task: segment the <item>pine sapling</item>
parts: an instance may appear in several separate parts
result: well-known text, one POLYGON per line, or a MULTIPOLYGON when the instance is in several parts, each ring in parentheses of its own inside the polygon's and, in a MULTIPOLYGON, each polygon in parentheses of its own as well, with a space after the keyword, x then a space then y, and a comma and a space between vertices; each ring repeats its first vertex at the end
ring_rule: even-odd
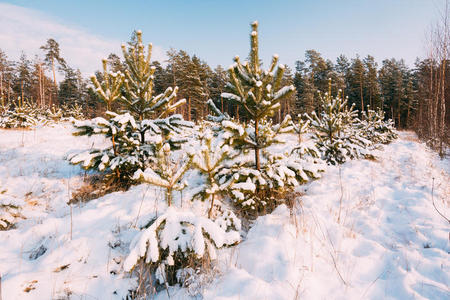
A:
POLYGON ((70 159, 73 164, 82 163, 84 168, 106 171, 106 167, 114 171, 116 178, 127 183, 138 169, 144 170, 155 163, 158 147, 156 140, 174 146, 185 141, 179 135, 183 129, 193 127, 192 123, 184 121, 180 115, 173 114, 178 106, 184 103, 184 99, 176 101, 178 87, 168 88, 165 92, 158 95, 153 95, 154 76, 155 68, 151 66, 151 52, 152 48, 150 43, 146 54, 142 40, 142 33, 138 30, 136 46, 128 49, 122 45, 125 62, 124 75, 120 72, 114 73, 108 73, 106 60, 103 61, 104 72, 101 84, 94 76, 92 80, 101 100, 107 104, 107 120, 99 118, 82 122, 74 122, 76 129, 75 135, 83 135, 102 134, 111 140, 112 147, 105 149, 94 149, 87 153, 82 153, 70 159), (119 114, 109 111, 116 100, 122 109, 119 114))
POLYGON ((136 47, 130 47, 128 50, 123 43, 122 50, 126 65, 124 85, 125 91, 125 95, 121 97, 126 106, 128 111, 138 120, 163 118, 174 112, 182 104, 186 103, 186 99, 182 99, 175 102, 178 88, 168 87, 164 93, 154 96, 154 75, 156 68, 151 65, 152 43, 148 44, 147 51, 145 55, 145 48, 142 42, 142 31, 136 31, 137 42, 136 47))
MULTIPOLYGON (((106 104, 106 108, 107 112, 110 112, 112 108, 112 104, 121 97, 121 89, 124 79, 124 75, 120 72, 114 73, 108 72, 107 67, 107 60, 103 58, 102 62, 103 68, 103 80, 100 84, 96 76, 91 76, 91 80, 100 99, 106 104)), ((114 153, 114 157, 118 155, 117 145, 116 143, 115 132, 112 132, 111 135, 112 148, 114 153)), ((116 178, 120 178, 120 174, 119 167, 115 169, 116 178)))
POLYGON ((116 73, 108 72, 107 67, 107 60, 103 58, 102 62, 103 68, 103 79, 101 83, 98 80, 96 76, 91 76, 91 80, 100 99, 102 101, 106 104, 107 111, 111 111, 112 105, 115 101, 121 97, 121 90, 122 84, 124 80, 124 75, 120 71, 116 73))
POLYGON ((222 142, 218 145, 213 146, 213 134, 211 130, 203 128, 200 134, 200 139, 201 147, 199 153, 195 153, 193 157, 193 166, 206 176, 206 181, 205 188, 202 190, 203 198, 210 201, 210 208, 208 212, 208 217, 211 218, 213 210, 215 197, 217 193, 221 190, 220 184, 217 177, 218 173, 223 169, 223 165, 224 160, 228 159, 230 154, 230 147, 222 142))
POLYGON ((186 160, 180 164, 173 161, 171 157, 171 149, 169 144, 167 142, 161 146, 157 153, 157 166, 156 171, 150 168, 145 169, 145 171, 139 170, 135 172, 133 179, 137 180, 158 186, 166 190, 165 199, 170 207, 172 203, 172 191, 181 191, 187 186, 187 182, 181 182, 183 176, 189 168, 191 164, 192 158, 190 155, 187 160, 186 160))
POLYGON ((250 37, 250 61, 242 63, 238 55, 234 59, 235 63, 229 68, 229 82, 226 87, 229 91, 220 95, 229 101, 237 103, 248 115, 253 122, 254 130, 252 134, 252 140, 249 144, 254 150, 255 167, 258 172, 261 168, 260 150, 265 146, 261 144, 261 127, 265 125, 266 119, 280 109, 280 101, 287 97, 295 91, 295 87, 292 85, 281 87, 282 80, 285 66, 280 64, 277 69, 278 55, 274 55, 267 71, 261 70, 261 63, 259 58, 258 39, 258 22, 256 21, 251 24, 252 30, 250 37))

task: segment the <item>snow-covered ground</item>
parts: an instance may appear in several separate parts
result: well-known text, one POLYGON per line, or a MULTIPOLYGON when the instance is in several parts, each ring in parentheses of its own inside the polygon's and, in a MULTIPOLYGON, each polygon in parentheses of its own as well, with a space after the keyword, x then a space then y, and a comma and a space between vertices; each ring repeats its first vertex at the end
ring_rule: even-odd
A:
MULTIPOLYGON (((450 299, 449 223, 436 212, 433 203, 448 218, 450 214, 450 160, 441 160, 409 132, 400 132, 400 139, 374 153, 378 159, 352 161, 339 167, 329 167, 320 179, 297 189, 298 195, 295 207, 291 210, 282 205, 271 214, 258 218, 238 246, 220 251, 217 266, 216 278, 202 287, 203 298, 208 299, 450 299)), ((167 209, 160 190, 148 185, 134 186, 129 191, 112 193, 82 205, 67 205, 71 192, 82 185, 83 171, 77 166, 71 166, 66 160, 67 155, 91 148, 93 144, 103 143, 102 139, 70 136, 71 125, 58 125, 53 128, 42 128, 30 131, 0 130, 0 205, 12 204, 21 208, 12 218, 17 222, 14 229, 0 232, 0 266, 2 299, 122 299, 136 281, 123 271, 123 261, 129 251, 129 243, 138 232, 138 228, 167 209)), ((186 299, 189 294, 186 289, 172 288, 158 294, 156 298, 186 299)), ((0 218, 5 212, 0 206, 0 218)))

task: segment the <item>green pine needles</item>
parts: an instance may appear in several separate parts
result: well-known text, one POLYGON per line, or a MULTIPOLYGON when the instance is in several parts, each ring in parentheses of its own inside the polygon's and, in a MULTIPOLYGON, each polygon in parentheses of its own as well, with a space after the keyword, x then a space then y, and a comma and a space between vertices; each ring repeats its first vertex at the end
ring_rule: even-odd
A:
POLYGON ((335 165, 343 163, 350 159, 364 158, 370 156, 369 150, 380 143, 387 143, 396 138, 393 128, 391 120, 384 121, 384 114, 368 109, 368 112, 362 112, 362 121, 358 117, 358 111, 354 109, 354 104, 349 107, 347 103, 347 99, 343 99, 340 90, 335 98, 331 94, 331 78, 329 81, 329 91, 323 95, 319 92, 319 114, 313 111, 310 115, 306 115, 314 131, 313 137, 319 150, 322 154, 322 158, 329 164, 335 165))
POLYGON ((135 171, 158 165, 160 145, 167 143, 174 149, 186 140, 180 136, 183 128, 193 128, 193 123, 184 121, 181 115, 173 114, 179 106, 185 103, 185 99, 177 100, 177 87, 170 87, 163 93, 157 95, 153 94, 155 67, 151 65, 152 44, 147 45, 147 53, 143 44, 141 31, 136 31, 137 43, 127 49, 125 45, 122 45, 125 69, 124 74, 120 72, 108 72, 107 67, 107 61, 103 59, 103 74, 101 82, 96 76, 90 77, 100 99, 106 104, 106 119, 101 117, 81 122, 75 120, 74 125, 76 129, 75 135, 84 135, 101 134, 111 141, 111 146, 100 149, 95 149, 70 157, 70 161, 74 164, 81 164, 82 168, 97 170, 113 177, 118 182, 129 182, 133 180, 135 171), (113 102, 117 102, 118 111, 113 111, 113 102))
POLYGON ((124 75, 120 72, 114 73, 108 72, 107 67, 107 60, 103 58, 102 62, 103 68, 103 79, 101 83, 98 80, 96 76, 91 76, 91 80, 99 97, 106 105, 107 111, 111 111, 112 104, 121 97, 121 89, 124 79, 124 75))
POLYGON ((235 203, 248 210, 263 212, 268 205, 272 208, 282 199, 284 194, 292 189, 300 183, 319 177, 319 165, 312 162, 305 164, 299 161, 303 159, 296 155, 290 156, 290 152, 282 153, 273 152, 272 146, 284 143, 283 135, 294 132, 294 125, 289 114, 278 124, 273 124, 271 118, 280 108, 280 102, 295 91, 294 85, 282 86, 282 81, 285 68, 283 64, 278 64, 278 56, 274 55, 268 69, 262 70, 258 52, 258 23, 254 21, 251 25, 249 61, 241 62, 237 55, 234 59, 235 63, 229 68, 229 81, 226 86, 227 92, 220 94, 224 99, 236 103, 245 113, 243 117, 249 122, 241 123, 220 112, 210 100, 208 103, 211 110, 217 116, 208 118, 212 121, 220 123, 221 137, 232 150, 222 169, 217 174, 219 183, 228 193, 235 203))
POLYGON ((151 66, 152 43, 148 44, 147 49, 147 55, 145 52, 145 48, 142 42, 142 31, 136 31, 137 42, 136 47, 132 46, 128 50, 123 43, 122 50, 126 65, 124 85, 125 92, 121 98, 127 109, 137 120, 162 118, 167 116, 175 111, 175 109, 186 102, 185 98, 175 102, 177 94, 178 87, 169 87, 164 93, 157 95, 153 95, 155 66, 151 66))
POLYGON ((277 65, 278 61, 278 55, 274 55, 268 70, 262 70, 258 52, 258 22, 256 21, 251 24, 252 30, 250 37, 250 61, 242 63, 238 55, 234 59, 235 63, 229 68, 229 78, 230 80, 226 86, 229 92, 220 94, 223 98, 237 103, 247 113, 250 120, 253 121, 254 131, 251 139, 248 143, 254 149, 255 159, 255 168, 259 171, 261 168, 260 150, 266 146, 261 143, 260 135, 261 125, 264 124, 269 116, 273 116, 275 112, 280 109, 280 101, 295 91, 295 87, 292 85, 281 87, 281 83, 285 67, 284 65, 277 65))

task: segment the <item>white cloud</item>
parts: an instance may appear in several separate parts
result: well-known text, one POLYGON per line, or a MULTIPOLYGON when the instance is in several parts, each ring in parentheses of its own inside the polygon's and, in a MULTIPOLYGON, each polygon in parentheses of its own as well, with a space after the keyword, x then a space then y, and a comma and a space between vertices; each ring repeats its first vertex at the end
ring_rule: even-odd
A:
MULTIPOLYGON (((30 57, 37 55, 43 58, 43 52, 38 48, 45 44, 48 38, 54 38, 59 44, 62 57, 67 61, 69 65, 75 68, 79 68, 85 76, 92 74, 96 70, 101 69, 101 59, 105 57, 112 52, 120 55, 121 51, 120 47, 121 41, 109 39, 94 34, 80 28, 76 28, 64 24, 45 14, 38 11, 9 4, 4 3, 0 3, 0 48, 7 54, 10 59, 17 60, 23 50, 30 57)), ((165 50, 158 46, 154 46, 152 56, 153 60, 165 61, 165 50)))

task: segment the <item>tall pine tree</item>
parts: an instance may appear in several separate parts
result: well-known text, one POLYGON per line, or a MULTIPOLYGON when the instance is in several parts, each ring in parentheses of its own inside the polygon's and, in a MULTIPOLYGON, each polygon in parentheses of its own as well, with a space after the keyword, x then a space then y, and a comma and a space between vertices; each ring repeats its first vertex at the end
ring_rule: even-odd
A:
POLYGON ((223 93, 221 97, 235 102, 245 110, 254 125, 253 141, 249 142, 254 151, 255 157, 255 169, 261 170, 260 159, 260 149, 265 146, 261 143, 260 132, 260 125, 265 123, 268 117, 273 115, 280 107, 280 102, 295 91, 295 87, 292 85, 281 87, 285 66, 280 64, 276 70, 278 59, 278 55, 274 55, 267 71, 262 70, 259 56, 258 33, 258 22, 251 23, 252 29, 250 37, 250 62, 241 63, 239 56, 235 57, 233 66, 229 70, 229 75, 230 81, 227 85, 228 93, 223 93))

